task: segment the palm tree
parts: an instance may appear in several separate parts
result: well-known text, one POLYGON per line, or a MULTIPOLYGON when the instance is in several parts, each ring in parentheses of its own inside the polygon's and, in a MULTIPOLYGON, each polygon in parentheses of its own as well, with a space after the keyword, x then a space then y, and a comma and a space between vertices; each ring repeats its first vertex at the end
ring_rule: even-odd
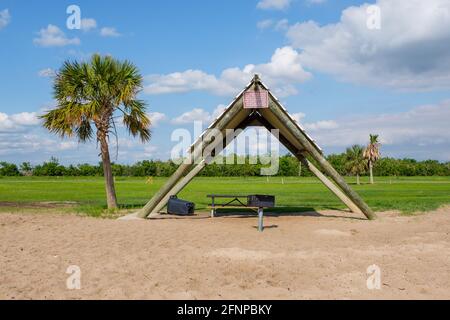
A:
POLYGON ((346 153, 346 168, 348 173, 354 175, 356 175, 358 186, 360 183, 360 178, 359 180, 360 175, 364 173, 366 169, 366 163, 363 156, 364 149, 362 146, 358 145, 354 145, 350 148, 347 148, 346 153))
POLYGON ((144 102, 136 98, 137 94, 141 90, 143 79, 138 70, 133 64, 127 61, 119 61, 109 56, 101 56, 95 53, 89 62, 76 62, 66 61, 56 75, 54 82, 54 97, 57 102, 57 107, 41 116, 44 120, 44 127, 50 131, 64 137, 76 136, 81 143, 93 139, 95 125, 97 142, 100 146, 101 156, 104 174, 108 209, 117 208, 117 200, 111 166, 109 147, 109 140, 110 134, 115 134, 115 119, 114 115, 116 111, 122 113, 122 122, 132 136, 139 136, 142 142, 148 141, 151 135, 150 130, 150 121, 145 112, 146 106, 144 102))
POLYGON ((370 183, 372 184, 374 183, 373 174, 373 166, 376 161, 380 158, 380 152, 379 150, 380 144, 378 141, 378 135, 374 135, 370 134, 369 141, 369 143, 363 154, 364 158, 368 161, 368 165, 370 174, 370 183))

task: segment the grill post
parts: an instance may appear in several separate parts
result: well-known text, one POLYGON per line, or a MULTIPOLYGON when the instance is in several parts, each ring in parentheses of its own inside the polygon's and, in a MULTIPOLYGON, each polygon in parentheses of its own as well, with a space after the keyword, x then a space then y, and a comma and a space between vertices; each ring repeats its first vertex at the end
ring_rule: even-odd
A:
POLYGON ((264 228, 263 223, 263 208, 261 207, 259 208, 258 209, 258 231, 261 232, 262 232, 264 228))

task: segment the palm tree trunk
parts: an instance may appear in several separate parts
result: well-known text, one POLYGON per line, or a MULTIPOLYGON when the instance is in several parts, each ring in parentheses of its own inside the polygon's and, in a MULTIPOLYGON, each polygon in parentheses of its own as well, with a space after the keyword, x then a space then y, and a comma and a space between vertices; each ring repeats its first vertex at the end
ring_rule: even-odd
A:
POLYGON ((99 138, 101 149, 102 162, 105 180, 105 186, 107 199, 107 203, 108 209, 117 209, 117 199, 115 190, 114 181, 111 164, 108 144, 107 142, 106 135, 102 134, 99 138))
POLYGON ((373 184, 374 184, 373 173, 373 166, 372 161, 369 161, 369 165, 370 179, 370 183, 373 184))
POLYGON ((360 179, 359 174, 356 175, 357 181, 357 185, 360 185, 360 179))

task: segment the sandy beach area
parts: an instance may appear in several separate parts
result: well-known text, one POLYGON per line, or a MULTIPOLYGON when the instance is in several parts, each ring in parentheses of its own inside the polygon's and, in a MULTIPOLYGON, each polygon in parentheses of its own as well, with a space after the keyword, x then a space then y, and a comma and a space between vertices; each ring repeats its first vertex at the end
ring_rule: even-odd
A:
POLYGON ((394 212, 380 213, 377 221, 368 221, 347 212, 329 211, 265 217, 265 232, 257 232, 257 218, 249 214, 208 218, 206 213, 195 217, 183 218, 169 217, 144 221, 122 221, 53 213, 0 213, 0 299, 7 299, 422 299, 450 299, 450 206, 432 212, 405 217, 394 212), (368 266, 379 266, 381 288, 369 290, 367 284, 368 266), (73 275, 66 273, 71 265, 80 270, 80 289, 67 289, 67 279, 73 275))

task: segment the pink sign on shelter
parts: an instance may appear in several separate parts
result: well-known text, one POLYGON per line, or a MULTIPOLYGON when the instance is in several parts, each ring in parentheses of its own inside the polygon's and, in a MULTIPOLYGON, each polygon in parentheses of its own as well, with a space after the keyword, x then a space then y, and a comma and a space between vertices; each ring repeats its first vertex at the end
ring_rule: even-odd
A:
POLYGON ((269 106, 269 98, 268 91, 266 90, 258 90, 256 91, 246 91, 243 96, 244 108, 248 109, 259 108, 268 108, 269 106))

